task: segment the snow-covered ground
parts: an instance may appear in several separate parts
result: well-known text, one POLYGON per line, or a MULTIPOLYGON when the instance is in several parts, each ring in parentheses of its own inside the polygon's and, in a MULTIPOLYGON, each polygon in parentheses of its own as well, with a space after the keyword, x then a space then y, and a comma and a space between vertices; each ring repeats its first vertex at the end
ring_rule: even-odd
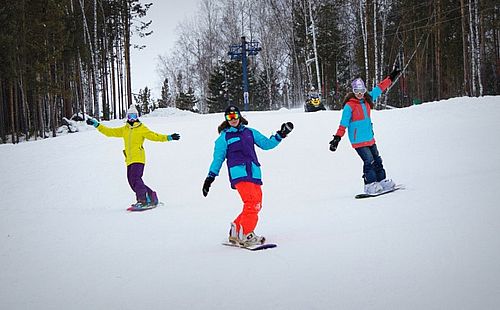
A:
MULTIPOLYGON (((144 178, 147 184, 156 189, 165 206, 141 213, 128 213, 124 210, 135 199, 126 179, 121 139, 106 138, 91 127, 84 132, 15 145, 0 145, 0 163, 2 200, 0 210, 0 309, 132 309, 454 309, 497 309, 500 305, 500 204, 496 196, 500 186, 500 101, 498 97, 459 98, 397 110, 375 111, 373 117, 377 142, 389 176, 406 185, 406 189, 374 199, 354 200, 353 196, 362 190, 362 162, 344 137, 336 153, 328 151, 328 144, 337 128, 340 117, 340 111, 304 113, 300 110, 244 113, 251 126, 269 136, 286 120, 295 123, 295 131, 274 150, 257 152, 263 168, 264 200, 257 232, 279 245, 276 249, 253 252, 222 246, 232 220, 242 209, 237 191, 230 190, 225 166, 206 199, 201 195, 201 187, 208 170, 222 114, 204 115, 171 111, 158 111, 141 120, 153 130, 163 133, 180 132, 182 140, 165 143, 146 142, 147 162, 144 178)), ((110 121, 107 126, 120 126, 122 121, 110 121)))

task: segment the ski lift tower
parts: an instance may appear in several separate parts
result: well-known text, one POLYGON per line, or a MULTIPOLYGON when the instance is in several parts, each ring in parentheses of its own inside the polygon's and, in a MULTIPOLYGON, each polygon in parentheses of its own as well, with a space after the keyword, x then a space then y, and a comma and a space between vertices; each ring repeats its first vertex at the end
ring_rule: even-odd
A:
POLYGON ((247 60, 247 56, 254 56, 258 54, 262 49, 259 45, 260 43, 256 41, 247 42, 245 36, 241 36, 241 45, 230 45, 230 49, 228 54, 232 60, 240 60, 240 58, 242 62, 243 82, 243 88, 244 110, 248 112, 248 99, 249 95, 248 90, 249 86, 248 83, 247 60))

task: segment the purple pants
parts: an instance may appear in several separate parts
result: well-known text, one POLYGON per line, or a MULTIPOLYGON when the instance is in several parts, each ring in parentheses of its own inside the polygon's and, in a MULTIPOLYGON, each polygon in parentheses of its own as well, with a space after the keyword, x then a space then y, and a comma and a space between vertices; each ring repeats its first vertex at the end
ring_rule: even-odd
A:
POLYGON ((152 190, 147 186, 146 186, 142 179, 144 169, 145 165, 141 163, 133 163, 127 166, 127 177, 129 184, 132 189, 136 194, 137 201, 146 201, 146 192, 151 196, 152 190))

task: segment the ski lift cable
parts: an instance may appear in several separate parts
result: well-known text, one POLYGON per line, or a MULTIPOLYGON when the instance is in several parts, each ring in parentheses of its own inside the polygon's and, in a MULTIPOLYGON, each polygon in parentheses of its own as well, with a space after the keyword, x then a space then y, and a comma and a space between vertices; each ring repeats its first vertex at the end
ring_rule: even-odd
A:
MULTIPOLYGON (((385 92, 386 96, 399 79, 402 74, 406 71, 406 69, 411 62, 416 53, 420 46, 425 35, 425 31, 421 36, 418 43, 413 52, 410 58, 401 70, 401 72, 391 84, 385 92)), ((393 66, 394 67, 398 59, 400 53, 398 53, 398 55, 395 60, 393 66)), ((398 36, 398 40, 400 40, 401 44, 400 47, 400 51, 402 48, 403 44, 402 40, 399 39, 399 35, 398 36)), ((429 31, 428 30, 426 41, 427 41, 431 32, 429 31)), ((431 16, 431 17, 435 17, 436 10, 434 10, 432 15, 431 16)), ((428 24, 429 25, 432 19, 432 18, 430 18, 428 24)))

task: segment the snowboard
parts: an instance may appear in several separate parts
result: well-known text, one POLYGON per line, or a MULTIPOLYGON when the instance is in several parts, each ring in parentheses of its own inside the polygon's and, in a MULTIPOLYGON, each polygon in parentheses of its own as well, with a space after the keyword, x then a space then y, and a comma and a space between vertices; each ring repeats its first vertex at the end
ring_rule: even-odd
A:
POLYGON ((387 190, 374 194, 361 193, 356 195, 355 198, 358 199, 362 199, 366 198, 375 197, 390 193, 396 191, 400 189, 404 189, 405 188, 403 184, 399 184, 394 187, 394 188, 387 190))
POLYGON ((148 205, 147 207, 137 208, 136 208, 133 206, 132 205, 128 208, 125 210, 132 212, 139 212, 153 209, 159 206, 163 206, 164 204, 161 202, 157 203, 159 204, 153 205, 148 205))
POLYGON ((247 247, 245 247, 235 244, 228 242, 223 242, 222 245, 227 246, 239 248, 244 249, 251 251, 256 251, 273 248, 277 247, 277 245, 276 244, 266 243, 260 245, 256 245, 247 247))

